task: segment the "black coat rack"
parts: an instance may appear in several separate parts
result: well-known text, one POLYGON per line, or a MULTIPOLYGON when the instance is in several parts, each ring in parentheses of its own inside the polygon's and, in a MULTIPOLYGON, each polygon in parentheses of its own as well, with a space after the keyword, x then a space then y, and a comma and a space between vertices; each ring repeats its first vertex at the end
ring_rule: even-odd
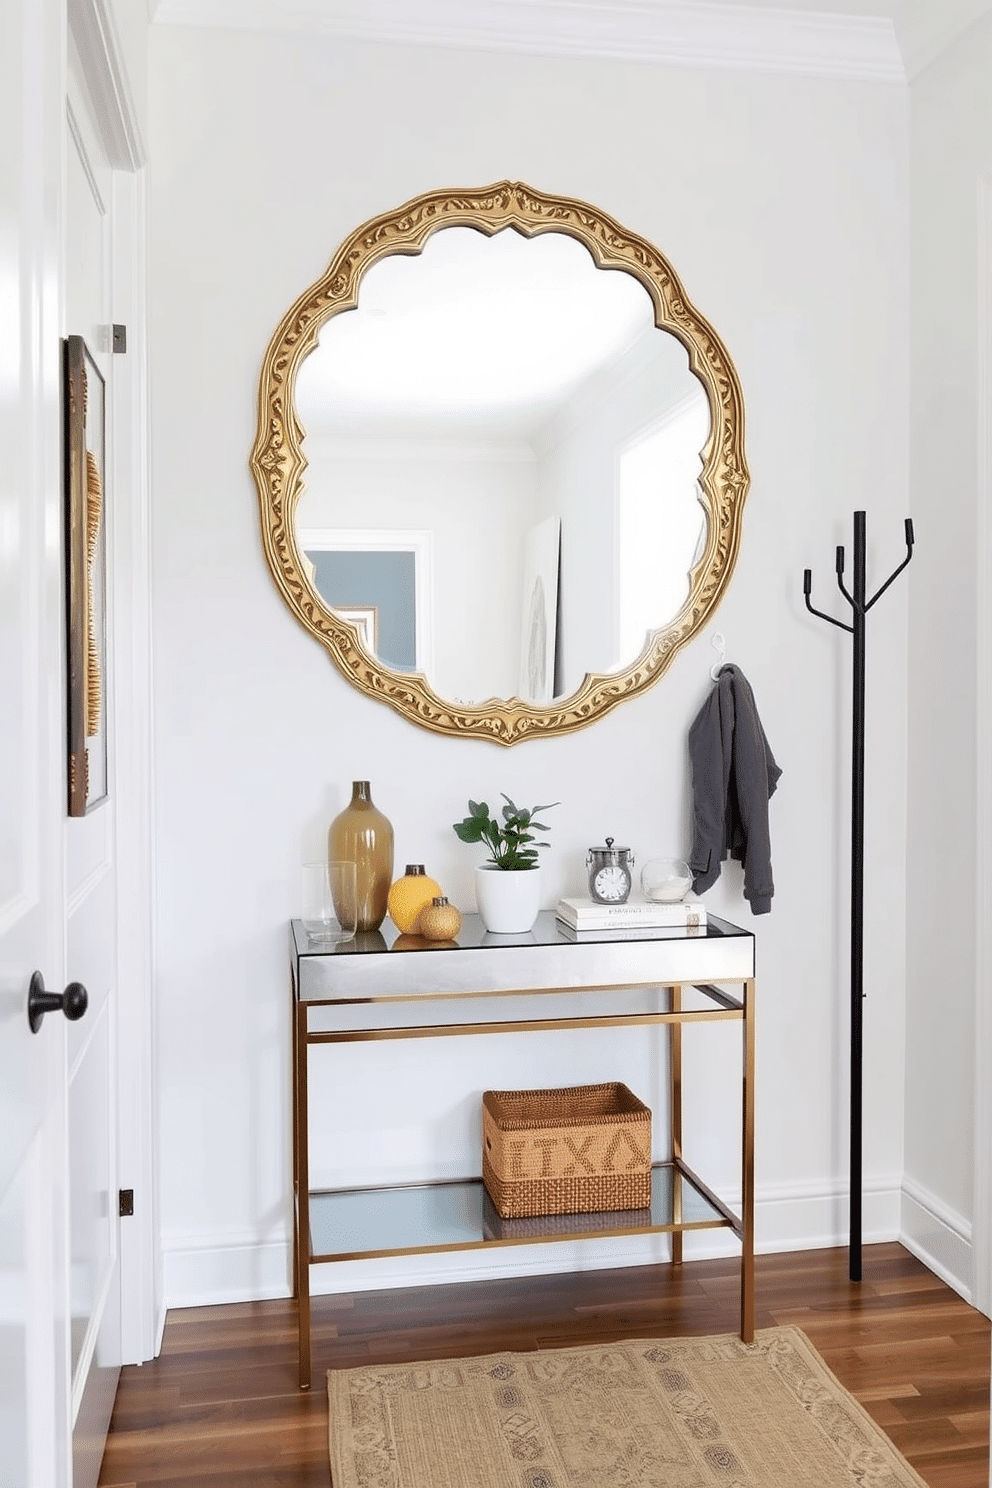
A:
POLYGON ((837 546, 835 567, 839 589, 851 607, 854 622, 850 625, 814 608, 811 602, 812 572, 804 570, 804 597, 808 611, 853 635, 851 918, 851 944, 850 1213, 849 1275, 852 1281, 862 1280, 862 1172, 863 968, 865 659, 866 614, 912 559, 914 542, 912 519, 905 519, 906 557, 869 601, 866 597, 866 512, 854 512, 854 559, 853 594, 844 584, 845 548, 837 546))

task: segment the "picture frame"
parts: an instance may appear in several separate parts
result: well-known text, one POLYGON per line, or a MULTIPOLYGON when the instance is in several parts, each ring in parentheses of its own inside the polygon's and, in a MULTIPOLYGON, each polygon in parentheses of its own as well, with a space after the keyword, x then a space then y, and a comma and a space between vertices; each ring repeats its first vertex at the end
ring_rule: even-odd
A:
POLYGON ((83 817, 108 798, 108 778, 106 576, 107 561, 106 462, 106 383, 83 337, 71 334, 63 341, 63 462, 65 514, 66 660, 67 694, 67 808, 69 817, 83 817))

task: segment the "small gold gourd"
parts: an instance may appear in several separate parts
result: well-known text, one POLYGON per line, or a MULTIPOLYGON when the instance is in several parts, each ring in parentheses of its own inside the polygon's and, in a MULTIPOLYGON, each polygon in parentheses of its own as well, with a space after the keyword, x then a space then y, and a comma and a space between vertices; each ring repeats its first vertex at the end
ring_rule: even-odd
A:
POLYGON ((457 936, 462 924, 462 916, 459 910, 443 896, 436 896, 420 913, 418 929, 420 934, 426 939, 434 941, 445 941, 452 940, 457 936))
POLYGON ((407 864, 404 876, 394 882, 388 892, 388 913, 400 932, 404 934, 416 933, 419 918, 423 909, 430 904, 433 898, 442 892, 440 885, 427 875, 423 864, 407 864))

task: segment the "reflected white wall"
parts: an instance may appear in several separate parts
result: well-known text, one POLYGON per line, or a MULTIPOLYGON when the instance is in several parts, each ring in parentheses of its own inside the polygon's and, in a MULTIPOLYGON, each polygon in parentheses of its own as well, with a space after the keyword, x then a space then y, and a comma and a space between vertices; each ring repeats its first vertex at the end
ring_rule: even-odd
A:
POLYGON ((678 465, 685 474, 685 488, 679 496, 674 466, 663 481, 650 476, 642 498, 651 515, 648 527, 628 524, 626 538, 622 532, 622 454, 689 399, 702 395, 699 382, 689 374, 687 357, 679 341, 651 327, 623 356, 591 377, 541 429, 534 443, 539 457, 538 513, 562 518, 561 572, 562 692, 575 692, 588 672, 610 672, 631 664, 644 646, 644 631, 665 625, 677 614, 686 593, 685 578, 698 542, 694 533, 679 533, 679 508, 696 508, 695 483, 700 468, 699 455, 709 423, 708 407, 703 403, 703 438, 693 425, 680 426, 687 443, 678 453, 678 465), (628 620, 621 640, 621 617, 635 581, 645 597, 636 622, 628 620), (645 584, 624 570, 623 545, 643 563, 645 584), (641 616, 650 617, 637 634, 641 616))
POLYGON ((705 511, 698 486, 702 452, 710 429, 710 414, 702 389, 619 452, 616 497, 617 590, 615 610, 618 660, 638 655, 651 633, 681 609, 688 597, 691 566, 698 558, 706 536, 705 511))
POLYGON ((303 446, 309 463, 306 489, 297 508, 297 528, 377 528, 395 531, 426 530, 432 532, 432 684, 446 700, 476 702, 490 696, 510 697, 517 692, 524 539, 534 505, 536 466, 529 446, 380 440, 350 443, 308 435, 303 446))

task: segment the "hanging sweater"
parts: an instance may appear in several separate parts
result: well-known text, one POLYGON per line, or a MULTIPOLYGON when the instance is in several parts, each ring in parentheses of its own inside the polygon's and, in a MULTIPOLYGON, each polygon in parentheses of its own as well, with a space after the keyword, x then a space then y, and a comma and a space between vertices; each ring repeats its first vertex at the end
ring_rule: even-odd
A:
POLYGON ((770 912, 773 891, 768 804, 782 772, 773 757, 758 716, 751 687, 737 666, 724 665, 710 694, 689 730, 689 747, 694 803, 694 834, 690 862, 695 893, 703 893, 719 878, 722 860, 731 857, 744 865, 744 895, 755 915, 770 912))

